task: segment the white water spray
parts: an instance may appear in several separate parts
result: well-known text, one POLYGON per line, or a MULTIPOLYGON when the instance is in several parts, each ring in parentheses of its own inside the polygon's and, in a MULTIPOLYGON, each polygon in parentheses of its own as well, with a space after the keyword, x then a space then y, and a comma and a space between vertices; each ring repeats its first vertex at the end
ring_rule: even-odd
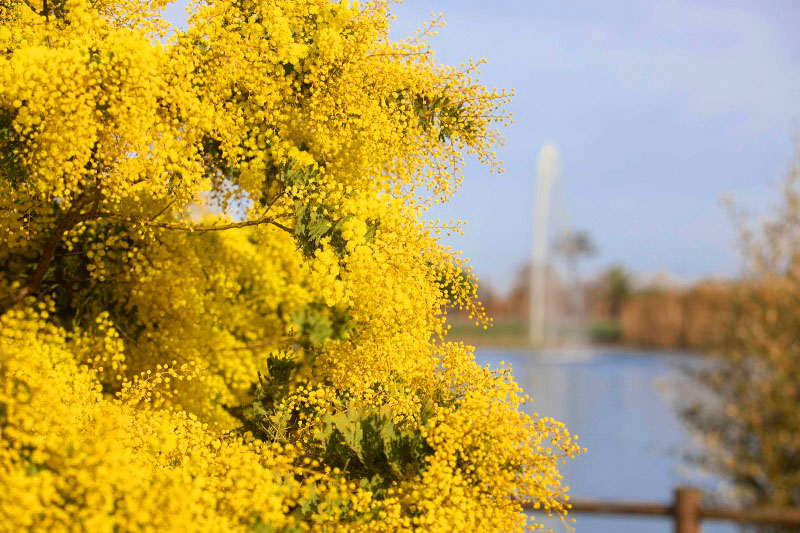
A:
POLYGON ((529 333, 529 340, 532 345, 542 345, 545 341, 545 328, 547 317, 545 316, 548 236, 548 220, 550 216, 550 201, 553 187, 560 174, 560 166, 558 150, 553 142, 544 144, 539 154, 537 168, 532 236, 529 301, 530 306, 529 333))

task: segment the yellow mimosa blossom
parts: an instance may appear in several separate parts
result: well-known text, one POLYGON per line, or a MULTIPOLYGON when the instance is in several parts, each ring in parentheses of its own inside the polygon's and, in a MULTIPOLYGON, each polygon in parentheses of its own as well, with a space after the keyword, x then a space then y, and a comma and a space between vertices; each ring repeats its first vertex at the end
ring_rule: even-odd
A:
POLYGON ((580 451, 575 440, 559 422, 523 414, 523 396, 507 369, 477 366, 471 348, 447 339, 446 308, 457 305, 485 324, 473 277, 461 256, 439 242, 440 233, 459 227, 426 220, 428 209, 456 192, 466 156, 500 170, 493 151, 509 96, 476 83, 478 62, 457 69, 437 63, 427 42, 439 19, 408 40, 389 40, 390 1, 334 2, 327 0, 193 0, 185 29, 174 28, 163 18, 164 0, 8 0, 0 10, 0 332, 0 522, 7 530, 168 531, 520 531, 537 526, 521 509, 526 502, 562 516, 568 508, 557 465, 580 451))

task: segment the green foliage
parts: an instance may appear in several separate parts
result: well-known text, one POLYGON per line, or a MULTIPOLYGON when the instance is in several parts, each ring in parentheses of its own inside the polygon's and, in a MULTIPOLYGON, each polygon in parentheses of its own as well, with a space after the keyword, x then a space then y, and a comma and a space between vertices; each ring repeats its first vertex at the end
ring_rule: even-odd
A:
POLYGON ((326 463, 347 472, 351 476, 369 484, 372 489, 386 487, 392 482, 411 479, 425 468, 425 459, 432 451, 419 429, 425 426, 431 412, 429 407, 423 407, 420 424, 406 429, 394 422, 391 410, 387 406, 366 408, 350 405, 345 411, 326 415, 322 421, 322 426, 315 436, 322 447, 322 455, 326 463))
POLYGON ((440 142, 448 142, 456 132, 462 137, 471 135, 476 129, 473 120, 469 118, 467 110, 463 102, 458 102, 449 96, 446 87, 442 92, 432 97, 410 93, 405 89, 398 91, 397 101, 411 108, 419 126, 425 131, 438 131, 437 137, 440 142))
MULTIPOLYGON (((332 247, 337 256, 342 257, 346 254, 346 246, 347 242, 342 235, 342 229, 344 225, 353 216, 349 214, 335 220, 323 206, 309 207, 305 204, 298 202, 296 206, 297 219, 295 227, 295 236, 299 249, 305 257, 311 257, 320 246, 322 238, 329 238, 332 247)), ((373 242, 378 225, 378 220, 368 220, 365 238, 367 243, 373 242)))
POLYGON ((296 359, 284 358, 272 354, 267 360, 269 376, 259 375, 259 383, 255 388, 254 395, 255 399, 248 405, 229 409, 230 413, 240 418, 243 423, 241 431, 249 431, 269 442, 287 442, 291 414, 287 411, 277 411, 276 407, 286 396, 291 390, 292 380, 297 370, 302 366, 302 362, 296 359))
POLYGON ((304 362, 299 358, 270 356, 267 361, 269 376, 259 376, 259 384, 254 393, 255 401, 241 409, 240 416, 244 423, 242 431, 250 431, 266 441, 299 444, 305 447, 308 454, 323 458, 325 464, 332 468, 339 468, 344 475, 368 485, 372 492, 388 487, 393 482, 411 479, 425 469, 427 456, 433 452, 422 433, 433 413, 433 402, 425 402, 413 422, 398 422, 389 406, 360 406, 350 403, 347 407, 324 415, 312 438, 303 442, 290 439, 290 432, 298 426, 300 411, 282 409, 282 402, 303 378, 304 362))
POLYGON ((298 327, 299 343, 306 346, 314 346, 323 344, 327 340, 339 340, 347 338, 349 332, 352 327, 348 307, 329 307, 322 303, 314 302, 292 314, 291 319, 298 327))
POLYGON ((13 184, 17 183, 25 177, 25 171, 16 154, 16 148, 22 144, 14 135, 13 126, 14 121, 17 115, 16 111, 0 108, 0 175, 4 176, 9 182, 13 184))
POLYGON ((603 295, 609 310, 611 317, 618 317, 625 302, 630 296, 632 289, 630 275, 622 266, 616 265, 610 268, 603 276, 603 295))
POLYGON ((618 343, 622 340, 621 331, 618 321, 598 321, 590 324, 589 329, 589 337, 593 343, 600 343, 611 344, 618 343))

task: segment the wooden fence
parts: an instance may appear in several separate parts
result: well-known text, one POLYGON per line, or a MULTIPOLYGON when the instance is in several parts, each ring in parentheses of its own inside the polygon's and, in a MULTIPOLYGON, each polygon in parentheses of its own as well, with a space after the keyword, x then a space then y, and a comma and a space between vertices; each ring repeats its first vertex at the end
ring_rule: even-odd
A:
POLYGON ((673 521, 675 533, 700 533, 702 520, 720 520, 746 524, 774 525, 779 526, 800 526, 800 509, 762 507, 742 509, 734 509, 701 505, 701 491, 693 487, 679 487, 675 489, 673 503, 667 504, 636 502, 613 502, 576 499, 569 502, 571 506, 570 513, 582 513, 639 516, 660 516, 669 518, 673 521))

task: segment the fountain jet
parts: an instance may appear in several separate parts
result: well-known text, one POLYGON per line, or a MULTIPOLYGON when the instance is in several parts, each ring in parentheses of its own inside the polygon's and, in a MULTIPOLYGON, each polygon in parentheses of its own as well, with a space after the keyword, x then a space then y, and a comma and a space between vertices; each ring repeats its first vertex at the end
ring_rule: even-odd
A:
POLYGON ((545 315, 548 236, 548 221, 550 214, 550 200, 553 187, 560 174, 560 164, 557 146, 550 141, 542 147, 538 157, 533 219, 531 257, 529 301, 529 338, 531 345, 542 345, 545 341, 545 326, 547 317, 545 315))

